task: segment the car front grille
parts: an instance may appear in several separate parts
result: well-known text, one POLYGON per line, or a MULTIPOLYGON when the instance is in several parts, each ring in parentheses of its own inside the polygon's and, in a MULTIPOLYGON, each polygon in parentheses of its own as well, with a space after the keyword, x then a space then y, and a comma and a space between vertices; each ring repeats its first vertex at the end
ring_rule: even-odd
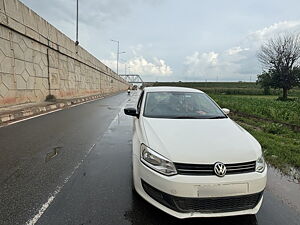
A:
POLYGON ((142 180, 142 184, 143 188, 148 195, 155 200, 161 204, 175 211, 189 213, 193 212, 208 213, 214 213, 231 212, 252 209, 258 204, 262 196, 263 192, 247 195, 236 196, 226 197, 219 197, 197 198, 188 198, 173 196, 163 192, 153 187, 142 180))
MULTIPOLYGON (((214 164, 192 164, 178 163, 174 163, 177 170, 178 174, 185 175, 199 175, 203 176, 210 175, 215 175, 214 170, 214 164)), ((248 162, 239 163, 231 164, 225 164, 227 171, 225 175, 246 173, 255 172, 256 165, 256 161, 252 161, 248 162)))

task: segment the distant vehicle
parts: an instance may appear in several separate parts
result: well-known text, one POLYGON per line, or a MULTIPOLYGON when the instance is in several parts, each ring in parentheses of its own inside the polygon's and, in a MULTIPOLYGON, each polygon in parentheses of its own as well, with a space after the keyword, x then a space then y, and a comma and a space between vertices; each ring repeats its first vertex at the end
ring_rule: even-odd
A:
POLYGON ((256 214, 261 206, 267 178, 267 167, 263 157, 260 145, 254 137, 228 117, 229 110, 220 108, 208 95, 201 91, 189 88, 171 87, 146 87, 141 93, 136 108, 128 108, 124 109, 125 114, 134 116, 134 124, 132 142, 133 180, 133 186, 137 193, 143 197, 148 202, 167 213, 178 218, 231 216, 249 214, 256 214))

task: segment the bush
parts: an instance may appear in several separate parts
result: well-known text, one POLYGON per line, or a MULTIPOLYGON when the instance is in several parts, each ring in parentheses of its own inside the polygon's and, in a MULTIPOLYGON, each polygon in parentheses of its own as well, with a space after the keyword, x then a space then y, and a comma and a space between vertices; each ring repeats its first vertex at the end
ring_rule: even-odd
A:
POLYGON ((51 102, 55 102, 56 101, 56 97, 54 95, 50 94, 48 96, 47 94, 45 101, 51 102))

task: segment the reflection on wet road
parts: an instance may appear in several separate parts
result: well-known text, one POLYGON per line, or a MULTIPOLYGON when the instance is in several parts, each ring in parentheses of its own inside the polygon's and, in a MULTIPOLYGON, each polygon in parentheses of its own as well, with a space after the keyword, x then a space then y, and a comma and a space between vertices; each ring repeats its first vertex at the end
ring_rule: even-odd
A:
MULTIPOLYGON (((112 224, 121 225, 125 224, 132 225, 167 225, 171 224, 198 225, 257 225, 281 225, 285 224, 290 225, 300 225, 300 217, 295 210, 290 208, 268 191, 265 192, 265 197, 263 205, 257 216, 244 216, 220 218, 186 219, 180 220, 170 216, 149 204, 131 190, 131 150, 132 118, 128 117, 123 114, 122 108, 127 103, 133 103, 138 95, 128 97, 125 93, 120 95, 107 98, 105 102, 95 102, 85 107, 94 107, 93 104, 99 108, 106 108, 107 111, 99 111, 99 118, 101 113, 108 115, 113 111, 114 115, 106 126, 102 133, 98 133, 93 140, 94 146, 82 161, 81 163, 53 200, 49 206, 39 217, 36 224, 74 225, 99 224, 108 225, 112 224), (108 105, 111 109, 107 109, 108 105)), ((34 210, 31 210, 32 214, 24 218, 23 224, 31 219, 39 212, 39 207, 34 210)), ((60 154, 63 154, 63 150, 58 149, 58 156, 54 157, 50 162, 60 159, 60 154)), ((103 126, 98 121, 96 126, 91 126, 91 130, 103 126)), ((80 129, 85 130, 84 126, 80 129)))

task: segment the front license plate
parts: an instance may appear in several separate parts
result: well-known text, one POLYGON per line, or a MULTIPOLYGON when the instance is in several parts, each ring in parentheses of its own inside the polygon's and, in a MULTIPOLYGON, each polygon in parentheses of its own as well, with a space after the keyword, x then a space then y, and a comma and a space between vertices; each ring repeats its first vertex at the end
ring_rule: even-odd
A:
POLYGON ((197 195, 199 197, 211 197, 230 196, 243 194, 247 194, 249 191, 248 184, 246 183, 232 183, 228 184, 206 184, 196 185, 197 195))

